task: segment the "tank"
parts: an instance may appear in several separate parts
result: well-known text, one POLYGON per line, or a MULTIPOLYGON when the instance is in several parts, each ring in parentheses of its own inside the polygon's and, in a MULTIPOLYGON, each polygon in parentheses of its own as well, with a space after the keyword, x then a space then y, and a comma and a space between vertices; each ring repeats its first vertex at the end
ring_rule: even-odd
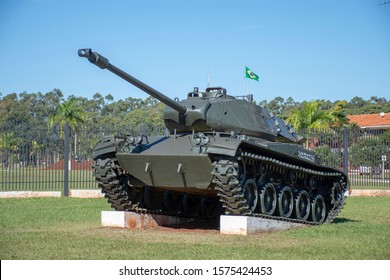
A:
POLYGON ((264 108, 255 104, 251 95, 242 97, 235 97, 228 94, 226 89, 221 87, 210 87, 201 92, 196 86, 187 96, 185 100, 172 99, 161 93, 111 64, 108 59, 90 49, 79 49, 78 54, 102 69, 106 69, 157 99, 166 105, 162 115, 167 129, 165 135, 158 136, 142 135, 107 136, 97 143, 93 151, 93 173, 102 190, 112 207, 116 210, 210 219, 215 218, 222 214, 231 215, 246 215, 309 224, 320 224, 333 221, 345 204, 349 185, 347 176, 343 171, 322 165, 319 157, 313 152, 302 147, 303 140, 290 125, 264 108))

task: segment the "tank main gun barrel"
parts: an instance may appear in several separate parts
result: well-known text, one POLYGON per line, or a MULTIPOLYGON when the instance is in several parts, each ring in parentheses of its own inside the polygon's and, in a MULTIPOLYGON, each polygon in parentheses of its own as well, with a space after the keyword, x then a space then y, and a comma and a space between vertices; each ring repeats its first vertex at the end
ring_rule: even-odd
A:
POLYGON ((143 91, 175 110, 181 114, 185 114, 187 111, 187 107, 175 101, 156 90, 144 83, 135 78, 122 70, 111 64, 110 64, 108 59, 96 52, 94 52, 90 49, 79 49, 77 54, 81 57, 86 57, 89 61, 102 69, 106 69, 113 73, 132 84, 143 91))

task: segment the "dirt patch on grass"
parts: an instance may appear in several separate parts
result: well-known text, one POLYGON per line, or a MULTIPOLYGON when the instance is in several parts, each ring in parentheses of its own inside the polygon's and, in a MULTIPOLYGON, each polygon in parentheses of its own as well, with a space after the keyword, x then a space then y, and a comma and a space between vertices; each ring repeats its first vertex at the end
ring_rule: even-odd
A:
MULTIPOLYGON (((90 161, 79 161, 73 160, 70 162, 71 170, 92 170, 92 167, 93 161, 89 160, 90 161)), ((57 162, 49 165, 50 166, 47 166, 46 170, 64 170, 64 162, 65 161, 61 160, 57 162)))

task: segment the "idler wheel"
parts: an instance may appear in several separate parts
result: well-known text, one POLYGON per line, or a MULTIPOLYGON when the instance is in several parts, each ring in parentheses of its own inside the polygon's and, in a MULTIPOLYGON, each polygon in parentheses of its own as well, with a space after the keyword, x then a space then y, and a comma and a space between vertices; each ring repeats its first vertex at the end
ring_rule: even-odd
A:
POLYGON ((311 204, 312 220, 317 223, 320 224, 324 222, 326 215, 326 206, 324 198, 320 195, 318 195, 314 197, 311 204))
POLYGON ((332 202, 334 206, 338 206, 342 198, 342 194, 340 185, 339 184, 335 184, 332 189, 332 202))
POLYGON ((294 206, 294 201, 293 194, 291 188, 287 187, 284 187, 279 190, 278 195, 278 207, 279 215, 283 217, 289 218, 292 215, 294 206))
POLYGON ((303 191, 298 192, 295 198, 295 210, 296 218, 302 220, 307 220, 309 216, 310 212, 311 203, 310 202, 310 197, 308 193, 306 191, 302 190, 303 191))
POLYGON ((277 204, 277 195, 276 190, 273 184, 271 183, 270 183, 263 185, 260 191, 260 207, 261 213, 269 215, 273 215, 275 212, 277 204))
POLYGON ((243 189, 243 194, 245 199, 248 206, 248 213, 249 215, 253 213, 257 207, 259 195, 258 190, 258 188, 255 181, 251 179, 247 179, 245 183, 243 189))

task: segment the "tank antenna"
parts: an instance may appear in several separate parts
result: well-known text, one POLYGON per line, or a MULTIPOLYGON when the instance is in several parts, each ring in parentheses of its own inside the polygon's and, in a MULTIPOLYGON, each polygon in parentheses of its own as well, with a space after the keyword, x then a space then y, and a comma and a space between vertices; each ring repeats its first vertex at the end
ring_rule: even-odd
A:
POLYGON ((207 88, 211 87, 210 86, 210 68, 208 68, 207 84, 207 88))

